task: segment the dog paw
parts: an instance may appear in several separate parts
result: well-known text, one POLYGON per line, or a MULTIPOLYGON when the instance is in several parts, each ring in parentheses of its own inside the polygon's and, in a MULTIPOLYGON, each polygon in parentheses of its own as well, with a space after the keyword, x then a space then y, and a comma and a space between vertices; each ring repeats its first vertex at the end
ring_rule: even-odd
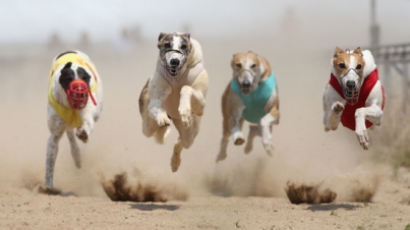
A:
POLYGON ((62 193, 62 191, 56 188, 47 186, 45 185, 40 185, 37 189, 38 193, 41 193, 49 195, 61 195, 62 193))
POLYGON ((253 147, 253 146, 249 141, 246 145, 244 150, 245 154, 248 154, 252 151, 253 147))
POLYGON ((239 137, 235 139, 234 142, 235 145, 241 145, 246 141, 241 137, 239 137))
POLYGON ((366 129, 362 130, 356 130, 355 132, 360 144, 363 148, 364 150, 368 150, 369 146, 369 138, 368 133, 366 129))
POLYGON ((227 157, 227 153, 225 152, 220 152, 217 157, 216 160, 216 162, 219 162, 225 160, 227 157))
POLYGON ((192 121, 192 115, 191 108, 187 107, 188 108, 180 108, 178 109, 181 119, 182 122, 185 127, 190 126, 192 121))
POLYGON ((335 102, 332 106, 332 111, 336 112, 334 113, 339 113, 343 111, 344 110, 344 106, 343 104, 339 102, 335 102))
POLYGON ((86 130, 81 128, 79 128, 78 130, 77 128, 76 135, 79 139, 85 143, 87 143, 88 139, 88 135, 89 136, 86 130))
POLYGON ((272 157, 273 155, 273 149, 274 151, 273 145, 271 141, 267 142, 263 142, 263 146, 268 156, 272 157))
POLYGON ((167 114, 164 112, 163 112, 159 114, 156 118, 157 125, 160 127, 169 126, 171 123, 170 119, 169 119, 167 114))
POLYGON ((242 132, 235 132, 233 135, 234 144, 237 145, 242 145, 245 141, 244 136, 242 132))
POLYGON ((172 172, 176 172, 177 171, 179 167, 181 162, 180 155, 178 154, 174 154, 171 159, 171 168, 172 172))

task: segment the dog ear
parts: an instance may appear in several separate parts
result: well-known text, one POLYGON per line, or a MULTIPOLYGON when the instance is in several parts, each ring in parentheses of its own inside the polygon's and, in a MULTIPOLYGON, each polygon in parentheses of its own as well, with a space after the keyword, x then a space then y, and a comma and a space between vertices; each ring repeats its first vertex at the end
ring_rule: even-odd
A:
POLYGON ((343 54, 344 52, 341 48, 337 47, 335 49, 334 57, 336 58, 339 54, 343 54))
POLYGON ((158 42, 159 41, 165 36, 166 36, 166 33, 161 32, 158 38, 158 42))
POLYGON ((355 49, 353 53, 360 55, 358 56, 363 56, 362 51, 360 47, 359 47, 355 49))
POLYGON ((72 64, 72 62, 67 62, 69 63, 66 63, 64 67, 63 68, 63 69, 70 68, 71 68, 72 64))
POLYGON ((191 37, 190 33, 185 33, 181 35, 185 37, 188 39, 189 41, 190 39, 190 35, 191 37))

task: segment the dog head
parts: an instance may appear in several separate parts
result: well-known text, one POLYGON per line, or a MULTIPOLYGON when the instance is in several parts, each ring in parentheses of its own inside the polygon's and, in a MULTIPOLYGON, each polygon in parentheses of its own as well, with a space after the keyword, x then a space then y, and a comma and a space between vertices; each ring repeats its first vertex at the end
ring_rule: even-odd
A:
POLYGON ((76 79, 80 79, 86 82, 89 88, 90 86, 90 81, 91 77, 83 67, 77 65, 73 65, 73 62, 69 62, 64 65, 60 72, 59 82, 62 87, 65 91, 68 89, 71 82, 76 79))
POLYGON ((66 93, 68 102, 71 108, 76 109, 83 109, 87 104, 90 85, 90 81, 91 77, 84 68, 80 66, 74 65, 70 62, 68 62, 63 67, 60 72, 59 83, 66 93))
POLYGON ((264 66, 268 64, 263 62, 263 59, 256 54, 251 51, 245 53, 238 53, 234 54, 231 61, 231 65, 233 72, 233 78, 237 81, 240 90, 243 94, 247 95, 254 91, 258 87, 259 83, 264 76, 268 71, 269 66, 264 66))
POLYGON ((365 62, 361 48, 358 48, 353 51, 347 50, 346 52, 338 47, 336 47, 334 55, 332 61, 333 73, 341 84, 345 98, 350 99, 357 96, 362 84, 364 76, 364 72, 365 62))
POLYGON ((166 69, 168 73, 172 76, 177 76, 186 63, 189 55, 192 49, 192 45, 190 39, 190 33, 160 33, 158 40, 158 44, 157 45, 160 51, 160 59, 161 63, 166 69))

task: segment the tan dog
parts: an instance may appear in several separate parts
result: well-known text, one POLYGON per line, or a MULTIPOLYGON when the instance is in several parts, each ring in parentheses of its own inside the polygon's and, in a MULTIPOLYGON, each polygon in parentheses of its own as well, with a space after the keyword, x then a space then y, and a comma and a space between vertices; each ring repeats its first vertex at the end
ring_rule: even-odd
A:
POLYGON ((161 33, 158 40, 158 47, 160 52, 155 74, 153 78, 148 80, 140 95, 139 102, 140 111, 143 121, 143 133, 148 137, 155 136, 158 143, 163 143, 165 138, 169 132, 170 125, 172 120, 179 133, 179 137, 174 147, 173 155, 171 161, 171 167, 173 172, 178 170, 180 163, 180 154, 183 148, 189 148, 192 144, 199 130, 199 124, 205 105, 205 98, 208 86, 208 75, 203 65, 201 45, 189 36, 191 34, 169 33, 171 34, 161 33))
POLYGON ((223 136, 221 142, 220 151, 216 161, 224 160, 227 156, 227 146, 230 136, 233 136, 234 145, 242 145, 245 141, 241 130, 244 119, 250 122, 250 129, 247 142, 244 153, 248 153, 252 150, 254 137, 258 135, 262 137, 264 147, 268 155, 272 155, 273 148, 272 145, 272 124, 279 124, 279 105, 278 86, 276 82, 275 77, 267 60, 250 51, 247 53, 240 53, 234 54, 231 62, 231 66, 233 71, 233 78, 226 88, 222 97, 223 129, 223 136))
POLYGON ((369 50, 362 51, 359 47, 353 51, 348 50, 344 51, 337 47, 331 62, 331 77, 329 82, 326 87, 323 97, 324 120, 325 131, 336 130, 340 121, 348 129, 354 130, 362 147, 367 150, 369 146, 369 139, 367 129, 374 124, 381 125, 385 98, 383 87, 378 77, 378 71, 373 56, 369 50))

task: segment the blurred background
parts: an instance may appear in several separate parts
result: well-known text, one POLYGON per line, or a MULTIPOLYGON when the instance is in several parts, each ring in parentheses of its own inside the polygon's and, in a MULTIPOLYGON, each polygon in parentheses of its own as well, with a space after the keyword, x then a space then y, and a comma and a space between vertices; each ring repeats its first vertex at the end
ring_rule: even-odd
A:
POLYGON ((217 192, 226 194, 283 195, 283 184, 292 177, 308 176, 313 180, 324 180, 338 173, 351 171, 365 160, 376 155, 382 159, 388 159, 397 152, 404 158, 398 164, 409 164, 409 149, 408 112, 406 105, 409 88, 410 0, 351 0, 337 1, 315 0, 269 0, 253 1, 249 0, 203 1, 176 0, 172 1, 100 0, 79 1, 21 0, 8 1, 0 0, 0 102, 2 109, 0 115, 1 131, 0 159, 3 164, 1 179, 13 181, 28 174, 43 180, 48 132, 46 118, 48 76, 52 58, 67 49, 78 49, 88 53, 104 81, 104 110, 88 145, 83 147, 84 169, 76 170, 72 162, 66 138, 62 139, 56 167, 55 182, 56 186, 87 195, 103 194, 98 182, 98 174, 109 171, 116 172, 134 167, 152 174, 181 181, 193 190, 204 185, 197 178, 227 177, 234 184, 239 180, 245 185, 235 189, 221 189, 217 192), (160 145, 142 135, 137 103, 139 93, 147 79, 153 75, 158 51, 156 45, 159 32, 187 31, 201 43, 210 80, 206 109, 199 134, 191 149, 183 151, 180 172, 171 175, 169 162, 173 145, 177 137, 174 129, 165 145, 160 145), (244 156, 242 147, 229 146, 228 160, 217 165, 213 162, 218 152, 222 129, 220 98, 231 77, 230 61, 233 53, 252 50, 268 59, 277 76, 280 88, 281 114, 280 125, 273 128, 276 156, 268 159, 262 148, 260 139, 256 139, 255 150, 249 155, 244 156), (380 67, 380 78, 386 86, 387 98, 386 117, 383 127, 373 130, 371 153, 362 151, 353 133, 340 126, 336 132, 324 133, 322 122, 322 94, 330 74, 330 60, 336 47, 353 49, 359 46, 373 49, 380 67), (255 180, 267 185, 255 190, 255 180))

